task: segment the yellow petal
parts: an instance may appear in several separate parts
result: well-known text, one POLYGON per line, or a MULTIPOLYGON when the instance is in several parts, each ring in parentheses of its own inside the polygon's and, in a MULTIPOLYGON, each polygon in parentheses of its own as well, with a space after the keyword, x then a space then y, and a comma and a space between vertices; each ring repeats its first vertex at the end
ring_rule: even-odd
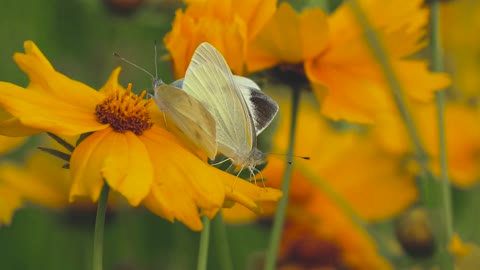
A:
POLYGON ((323 114, 335 120, 345 120, 363 123, 373 123, 377 114, 393 111, 393 102, 390 96, 389 90, 385 85, 375 63, 362 65, 354 62, 346 63, 336 62, 338 63, 327 62, 319 58, 315 60, 306 62, 306 71, 307 75, 312 82, 312 87, 317 96, 322 96, 324 100, 320 100, 323 114), (324 93, 326 87, 326 95, 324 93))
POLYGON ((127 133, 110 132, 103 140, 101 145, 103 158, 103 165, 100 172, 110 187, 124 196, 132 206, 137 206, 147 195, 150 191, 153 181, 153 168, 146 147, 140 139, 130 131, 125 132, 127 133))
POLYGON ((19 192, 7 186, 0 185, 0 225, 5 224, 10 224, 13 214, 17 209, 21 207, 23 201, 19 192))
POLYGON ((100 151, 102 144, 109 134, 115 132, 110 128, 106 128, 106 129, 95 132, 89 136, 78 146, 77 146, 70 159, 70 169, 72 177, 72 185, 69 197, 69 201, 72 202, 78 197, 90 197, 95 203, 98 199, 104 183, 104 181, 100 172, 103 166, 102 166, 105 160, 105 155, 100 151))
POLYGON ((119 89, 119 88, 122 89, 124 88, 118 83, 118 79, 121 69, 121 67, 117 67, 111 74, 109 78, 102 88, 98 91, 105 94, 106 93, 108 93, 108 91, 119 89))
POLYGON ((262 213, 262 208, 260 207, 259 202, 275 202, 279 200, 282 196, 282 192, 277 189, 266 187, 260 187, 254 184, 242 179, 240 179, 234 176, 228 176, 222 177, 226 187, 226 198, 239 203, 251 210, 258 213, 262 213))
POLYGON ((258 35, 259 32, 262 28, 271 18, 274 14, 276 10, 277 1, 273 0, 249 0, 247 1, 232 1, 233 7, 233 11, 237 13, 242 19, 242 20, 246 22, 248 35, 248 39, 250 40, 258 35))
POLYGON ((54 70, 48 61, 38 49, 32 41, 26 41, 24 47, 25 45, 26 54, 18 53, 14 54, 14 59, 22 70, 29 76, 30 84, 28 88, 47 93, 59 101, 63 101, 72 105, 81 104, 92 107, 101 102, 103 98, 103 94, 100 93, 80 82, 73 80, 54 70))
POLYGON ((6 111, 2 109, 0 109, 0 134, 3 134, 7 136, 18 137, 31 135, 42 132, 42 130, 29 127, 26 126, 20 123, 20 120, 12 115, 6 111))
POLYGON ((176 14, 175 20, 173 23, 172 31, 167 34, 164 39, 165 45, 169 51, 173 61, 175 78, 182 78, 184 75, 195 49, 203 42, 210 42, 223 55, 230 67, 235 73, 239 74, 243 73, 246 50, 246 25, 238 16, 234 16, 232 20, 227 23, 214 17, 208 17, 194 18, 179 10, 176 14))
POLYGON ((25 200, 49 207, 57 207, 66 205, 68 202, 68 189, 70 181, 69 178, 69 172, 61 167, 62 165, 60 161, 56 160, 52 162, 43 162, 41 160, 41 158, 49 159, 53 159, 53 157, 45 157, 46 154, 41 153, 43 156, 37 155, 35 162, 41 162, 44 166, 37 171, 31 171, 12 164, 3 164, 0 168, 0 178, 2 180, 21 194, 25 200), (57 172, 53 179, 50 175, 44 173, 49 170, 56 170, 57 172))
MULTIPOLYGON (((184 223, 193 230, 201 230, 203 226, 200 220, 198 208, 218 211, 223 203, 225 195, 225 189, 221 180, 215 172, 217 171, 185 149, 171 134, 160 128, 154 126, 142 134, 140 138, 148 148, 155 172, 154 186, 152 187, 153 199, 160 203, 159 209, 152 209, 152 211, 159 213, 171 220, 173 217, 184 223)), ((147 208, 152 204, 146 204, 147 208)))
POLYGON ((289 4, 283 2, 271 20, 264 26, 250 46, 248 50, 248 68, 249 72, 253 72, 270 67, 282 62, 291 63, 299 63, 318 55, 324 50, 327 43, 328 37, 327 14, 318 8, 303 11, 301 14, 296 13, 289 4))
MULTIPOLYGON (((335 10, 328 20, 330 32, 327 48, 324 53, 306 63, 306 72, 322 105, 322 112, 330 118, 363 123, 372 123, 383 114, 393 113, 396 109, 392 100, 390 87, 386 81, 384 74, 365 37, 365 31, 358 21, 349 3, 346 2, 335 10)), ((450 83, 450 79, 444 74, 436 74, 429 72, 424 61, 402 60, 427 44, 421 41, 425 35, 424 28, 428 20, 428 12, 420 0, 410 1, 406 4, 402 1, 375 1, 363 0, 358 1, 370 22, 372 27, 371 31, 375 31, 384 45, 387 57, 390 62, 396 77, 407 96, 417 101, 426 102, 432 100, 433 92, 447 87, 450 83)))
POLYGON ((77 147, 72 155, 71 162, 71 169, 73 177, 72 189, 70 195, 71 200, 76 196, 89 196, 95 201, 98 199, 99 193, 103 185, 103 178, 107 182, 112 189, 119 192, 128 200, 131 205, 136 206, 146 197, 150 190, 153 179, 153 172, 147 152, 142 142, 131 132, 121 133, 115 132, 109 128, 93 134, 86 139, 77 147))
MULTIPOLYGON (((318 111, 311 107, 305 102, 301 108, 297 120, 297 135, 295 153, 312 157, 309 161, 297 160, 294 167, 298 170, 292 182, 291 196, 300 202, 304 201, 312 196, 305 190, 316 190, 324 182, 337 194, 349 203, 360 216, 368 220, 376 220, 391 217, 408 207, 418 196, 416 188, 414 175, 405 170, 403 155, 398 156, 387 154, 377 142, 377 137, 359 135, 352 131, 346 132, 336 132, 329 127, 324 119, 319 118, 318 111), (301 180, 308 183, 301 184, 301 180)), ((285 152, 287 139, 289 131, 289 121, 288 117, 282 120, 280 127, 275 138, 275 144, 279 152, 285 152)), ((281 173, 285 166, 284 162, 272 162, 273 168, 269 169, 270 163, 263 174, 267 178, 280 185, 281 173)), ((288 115, 288 110, 280 102, 281 110, 288 115)))
POLYGON ((67 103, 41 92, 28 90, 6 82, 0 82, 0 103, 3 107, 6 110, 20 121, 23 125, 37 129, 43 130, 62 135, 75 135, 105 128, 107 126, 101 124, 97 121, 94 113, 95 109, 95 105, 91 106, 82 102, 82 100, 78 100, 73 103, 67 103))
POLYGON ((222 214, 225 221, 229 223, 234 223, 234 224, 251 222, 255 221, 258 217, 258 214, 245 207, 244 206, 239 204, 235 204, 233 207, 229 208, 223 208, 222 210, 222 214))

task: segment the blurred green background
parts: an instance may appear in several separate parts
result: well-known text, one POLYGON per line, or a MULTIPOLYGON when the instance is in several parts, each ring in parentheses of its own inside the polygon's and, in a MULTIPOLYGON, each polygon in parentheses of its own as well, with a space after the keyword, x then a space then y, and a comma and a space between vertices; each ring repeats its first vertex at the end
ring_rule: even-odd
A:
MULTIPOLYGON (((49 0, 37 1, 1 0, 0 33, 0 80, 23 86, 28 85, 28 78, 16 65, 12 58, 14 52, 22 52, 24 40, 33 40, 57 70, 71 78, 83 82, 96 89, 101 87, 116 66, 124 66, 119 79, 123 86, 131 82, 136 93, 144 89, 151 90, 151 77, 139 70, 126 64, 113 56, 115 52, 151 72, 155 73, 154 62, 158 61, 159 75, 166 82, 172 81, 168 62, 161 62, 154 58, 154 40, 158 41, 159 55, 167 54, 162 41, 164 36, 170 29, 175 10, 183 4, 179 1, 172 0, 164 1, 160 0, 140 1, 140 5, 130 10, 130 14, 116 12, 101 0, 49 0)), ((95 208, 80 212, 76 211, 54 212, 36 207, 28 207, 17 211, 10 226, 0 228, 0 269, 52 270, 61 269, 90 269, 95 208)), ((197 258, 199 234, 191 231, 181 224, 172 224, 143 209, 123 208, 110 213, 106 230, 104 255, 105 269, 125 270, 130 269, 195 269, 197 258)), ((256 224, 227 226, 231 251, 236 269, 251 269, 252 256, 266 248, 269 234, 268 227, 256 224)), ((480 243, 480 234, 474 225, 478 224, 478 215, 473 212, 480 200, 480 191, 478 187, 468 191, 454 190, 455 226, 463 238, 480 243)), ((388 244, 393 234, 393 220, 369 226, 369 232, 374 232, 381 250, 388 250, 388 244), (384 235, 390 236, 385 240, 384 235)), ((215 245, 210 245, 209 269, 219 269, 215 245)), ((22 160, 28 145, 6 157, 22 160)), ((393 263, 398 265, 409 264, 404 258, 399 259, 389 256, 393 263)), ((301 1, 300 6, 323 1, 301 1)), ((216 240, 213 234, 212 244, 216 240)))

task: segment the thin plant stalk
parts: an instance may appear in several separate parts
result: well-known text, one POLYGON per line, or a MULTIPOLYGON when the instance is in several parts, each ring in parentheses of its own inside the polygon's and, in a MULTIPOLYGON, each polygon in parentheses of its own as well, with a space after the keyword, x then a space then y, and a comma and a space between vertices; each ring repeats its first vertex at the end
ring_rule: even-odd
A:
POLYGON ((286 167, 282 182, 282 189, 283 195, 279 202, 274 218, 272 232, 270 237, 270 241, 265 260, 265 265, 264 270, 274 270, 275 268, 280 242, 285 221, 289 194, 290 184, 293 171, 292 170, 292 158, 294 147, 297 119, 300 97, 300 90, 295 87, 292 87, 292 108, 289 140, 286 167))
MULTIPOLYGON (((453 236, 453 226, 451 194, 451 188, 448 175, 447 156, 446 144, 445 125, 445 113, 444 109, 445 105, 445 91, 436 91, 435 96, 437 107, 438 126, 439 138, 440 170, 440 179, 442 187, 442 195, 444 207, 444 214, 446 221, 446 238, 450 240, 453 236)), ((439 1, 432 1, 431 5, 430 20, 431 30, 430 47, 432 55, 432 70, 435 72, 443 72, 442 50, 440 42, 439 19, 440 5, 439 1)))
POLYGON ((200 238, 200 243, 198 259, 197 266, 197 270, 207 270, 208 254, 210 235, 210 221, 206 216, 202 216, 202 221, 204 225, 204 227, 201 233, 200 238))
MULTIPOLYGON (((374 32, 356 0, 349 0, 360 23, 366 31, 366 38, 373 51, 376 56, 390 86, 397 107, 406 125, 410 137, 413 144, 418 163, 422 173, 422 178, 420 181, 420 188, 426 206, 431 209, 436 206, 433 200, 437 199, 433 195, 440 193, 442 203, 441 206, 448 213, 445 219, 447 235, 452 231, 452 224, 450 190, 447 173, 444 128, 444 115, 443 110, 444 96, 437 94, 436 100, 441 102, 438 115, 440 124, 440 149, 444 151, 441 155, 442 170, 445 178, 442 191, 437 192, 437 186, 432 182, 435 178, 428 165, 428 157, 421 143, 420 138, 402 95, 402 88, 396 78, 392 68, 383 48, 381 42, 374 32)), ((434 61, 436 68, 441 68, 440 55, 440 49, 438 37, 438 29, 435 29, 434 40, 432 40, 435 44, 431 45, 434 49, 437 58, 434 61)), ((442 269, 451 269, 452 260, 450 256, 442 256, 442 269)), ((433 20, 434 28, 438 28, 438 6, 435 6, 431 15, 433 20)), ((446 245, 445 240, 440 245, 446 245)), ((443 239, 446 236, 442 235, 443 239)))
POLYGON ((96 217, 94 234, 93 257, 93 265, 92 270, 103 270, 103 244, 104 236, 105 218, 108 200, 109 194, 109 186, 105 183, 101 191, 100 197, 98 201, 96 217))
POLYGON ((232 270, 234 269, 232 261, 227 235, 226 228, 223 218, 222 214, 220 211, 212 221, 213 241, 214 239, 215 249, 217 253, 220 266, 220 269, 227 270, 232 270))
POLYGON ((365 30, 366 39, 378 61, 380 66, 383 71, 388 84, 392 92, 393 98, 397 108, 405 125, 414 149, 414 154, 421 171, 421 180, 419 185, 423 199, 428 208, 434 208, 433 196, 430 193, 431 187, 430 182, 432 182, 434 178, 428 164, 428 156, 423 146, 418 132, 415 126, 414 121, 404 100, 402 88, 395 75, 392 67, 379 39, 370 25, 357 1, 353 0, 349 0, 355 14, 359 22, 365 30))

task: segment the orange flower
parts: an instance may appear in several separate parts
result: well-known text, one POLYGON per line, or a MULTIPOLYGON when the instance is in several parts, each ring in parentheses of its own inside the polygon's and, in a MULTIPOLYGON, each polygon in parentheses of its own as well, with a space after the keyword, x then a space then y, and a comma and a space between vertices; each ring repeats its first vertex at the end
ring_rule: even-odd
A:
MULTIPOLYGON (((259 33, 249 46, 247 52, 247 65, 249 73, 279 65, 284 69, 290 65, 297 72, 303 73, 307 76, 322 107, 322 113, 328 117, 336 120, 343 119, 356 122, 371 123, 381 114, 394 112, 394 105, 389 88, 379 64, 365 38, 365 30, 360 25, 349 3, 345 2, 329 16, 317 8, 297 13, 286 3, 282 3, 273 17, 259 33)), ((407 5, 402 1, 378 1, 358 0, 373 28, 383 41, 388 57, 401 84, 410 98, 423 102, 431 101, 434 91, 445 88, 451 82, 445 74, 433 74, 428 71, 428 62, 406 58, 425 46, 426 42, 421 42, 425 35, 425 29, 428 19, 428 11, 421 0, 409 1, 407 5)))
POLYGON ((94 201, 98 200, 102 188, 105 183, 125 197, 132 206, 137 206, 142 202, 154 212, 171 221, 178 219, 194 230, 201 230, 203 226, 200 219, 199 208, 211 219, 222 206, 225 199, 231 199, 245 205, 254 211, 259 211, 256 201, 277 200, 281 195, 281 191, 265 188, 257 192, 257 186, 248 183, 237 185, 234 191, 232 187, 237 178, 214 168, 207 164, 186 147, 182 141, 162 127, 163 121, 157 122, 159 112, 152 100, 144 101, 145 91, 139 96, 131 93, 131 84, 126 90, 117 83, 120 68, 116 69, 101 90, 97 91, 79 82, 70 79, 55 70, 32 41, 26 41, 25 46, 26 54, 17 53, 14 57, 17 63, 29 76, 31 82, 27 89, 5 82, 0 82, 0 106, 10 114, 16 121, 6 129, 9 134, 24 132, 24 127, 31 128, 30 132, 46 131, 62 136, 74 136, 86 133, 92 133, 75 148, 70 159, 70 169, 73 180, 70 192, 70 202, 79 197, 88 196, 94 201))
POLYGON ((213 45, 225 58, 232 70, 237 74, 242 74, 244 71, 244 61, 246 56, 247 42, 257 35, 260 29, 273 14, 275 10, 276 1, 272 0, 263 1, 259 0, 235 1, 231 0, 204 0, 202 1, 187 1, 188 5, 185 11, 178 10, 173 24, 172 31, 166 35, 164 40, 166 48, 169 50, 173 64, 175 78, 179 78, 183 77, 193 54, 198 45, 206 41, 213 45))
MULTIPOLYGON (((480 174, 480 169, 478 165, 480 161, 480 127, 477 125, 478 121, 478 109, 459 103, 449 102, 445 108, 446 145, 449 175, 453 183, 461 187, 469 187, 478 182, 480 174)), ((440 173, 439 156, 439 141, 437 113, 436 106, 432 104, 410 104, 411 111, 416 123, 423 144, 430 157, 430 162, 432 170, 437 173, 440 173)), ((374 129, 376 139, 382 146, 385 150, 395 155, 411 155, 412 151, 407 133, 399 114, 384 117, 378 121, 378 125, 374 129)))

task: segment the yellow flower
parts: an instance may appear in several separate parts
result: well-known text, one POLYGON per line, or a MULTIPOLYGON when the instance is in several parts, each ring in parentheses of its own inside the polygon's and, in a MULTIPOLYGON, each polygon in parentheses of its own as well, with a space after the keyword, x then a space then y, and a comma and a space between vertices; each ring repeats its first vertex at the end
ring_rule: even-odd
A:
MULTIPOLYGON (((403 155, 395 155, 385 151, 377 141, 377 137, 366 134, 361 134, 354 130, 339 132, 332 129, 325 120, 318 118, 318 111, 305 101, 300 109, 297 121, 297 136, 294 152, 311 157, 309 161, 297 160, 295 166, 307 181, 324 181, 340 196, 346 200, 359 215, 366 220, 379 220, 395 216, 416 200, 418 195, 415 184, 415 172, 410 170, 407 157, 403 155)), ((285 152, 290 118, 286 116, 290 108, 280 105, 283 112, 279 129, 274 139, 276 152, 285 152)), ((274 168, 270 168, 270 163, 265 170, 264 175, 268 178, 274 168)), ((276 186, 280 183, 269 183, 270 186, 276 186)), ((305 95, 305 100, 310 96, 305 95)))
MULTIPOLYGON (((280 255, 278 261, 279 269, 325 269, 346 267, 350 269, 392 269, 389 263, 381 257, 374 242, 363 229, 351 216, 326 194, 302 174, 300 170, 296 170, 292 179, 286 224, 280 246, 280 255)), ((262 173, 265 177, 267 185, 280 186, 285 162, 277 158, 271 158, 267 167, 262 173)), ((231 209, 223 209, 224 218, 229 222, 236 223, 250 221, 255 217, 251 214, 235 206, 231 209)), ((262 205, 270 217, 274 210, 274 205, 262 205)), ((360 191, 365 193, 366 188, 360 191)))
POLYGON ((245 1, 223 0, 204 0, 202 1, 187 1, 188 5, 185 11, 179 10, 176 13, 171 32, 166 35, 164 40, 166 48, 169 50, 173 64, 175 78, 179 78, 183 77, 193 54, 199 44, 206 41, 213 45, 222 54, 233 71, 237 74, 242 74, 244 71, 244 60, 246 56, 247 42, 257 35, 260 29, 273 14, 275 10, 276 0, 249 0, 245 1))
POLYGON ((245 194, 241 198, 234 200, 259 212, 256 201, 269 200, 277 200, 281 195, 280 191, 266 188, 252 193, 257 187, 252 184, 237 186, 232 192, 232 186, 237 178, 211 167, 184 146, 183 142, 162 127, 163 120, 157 124, 155 115, 159 113, 152 100, 143 101, 146 91, 138 96, 131 92, 131 85, 125 90, 117 82, 120 69, 116 69, 99 92, 77 81, 72 80, 56 71, 32 41, 26 41, 25 46, 26 54, 17 53, 14 57, 17 63, 30 77, 30 83, 27 89, 5 82, 0 82, 0 105, 17 120, 8 130, 14 133, 24 127, 33 128, 31 132, 46 131, 62 136, 72 136, 88 133, 92 133, 76 147, 71 156, 70 167, 72 182, 69 198, 71 202, 78 197, 87 196, 96 202, 105 181, 112 189, 120 193, 133 206, 137 206, 142 202, 154 212, 171 221, 177 219, 194 230, 201 230, 203 226, 200 219, 199 209, 210 218, 221 208, 226 197, 235 197, 236 193, 245 194))
MULTIPOLYGON (((480 128, 478 125, 478 109, 472 107, 458 102, 448 102, 445 108, 446 145, 448 166, 449 175, 453 183, 461 187, 469 187, 477 183, 480 175, 480 169, 478 165, 480 161, 480 128)), ((410 104, 411 111, 414 118, 424 147, 429 155, 432 170, 436 173, 440 173, 438 123, 436 106, 433 104, 410 104)), ((387 151, 396 155, 411 155, 412 151, 410 141, 403 123, 398 114, 393 114, 385 117, 378 121, 378 125, 374 129, 376 139, 382 146, 387 151)))
MULTIPOLYGON (((317 8, 297 13, 286 3, 282 3, 273 17, 250 44, 247 51, 247 65, 249 73, 278 65, 284 69, 292 69, 308 78, 322 107, 322 113, 333 119, 344 119, 355 122, 372 123, 379 115, 395 111, 389 88, 382 71, 365 38, 365 31, 360 25, 349 3, 345 1, 329 16, 317 8)), ((408 97, 422 102, 431 101, 434 91, 445 88, 451 82, 445 74, 433 74, 428 71, 428 63, 420 60, 405 59, 427 44, 423 40, 428 19, 428 11, 421 0, 410 1, 406 4, 402 1, 378 1, 358 0, 372 26, 383 42, 389 59, 400 82, 408 97)))
POLYGON ((301 208, 297 208, 289 213, 280 248, 279 269, 290 269, 286 266, 300 265, 299 269, 341 269, 345 268, 362 270, 379 269, 385 270, 393 268, 379 253, 374 242, 358 224, 334 202, 321 192, 316 192, 309 204, 303 204, 301 208))

